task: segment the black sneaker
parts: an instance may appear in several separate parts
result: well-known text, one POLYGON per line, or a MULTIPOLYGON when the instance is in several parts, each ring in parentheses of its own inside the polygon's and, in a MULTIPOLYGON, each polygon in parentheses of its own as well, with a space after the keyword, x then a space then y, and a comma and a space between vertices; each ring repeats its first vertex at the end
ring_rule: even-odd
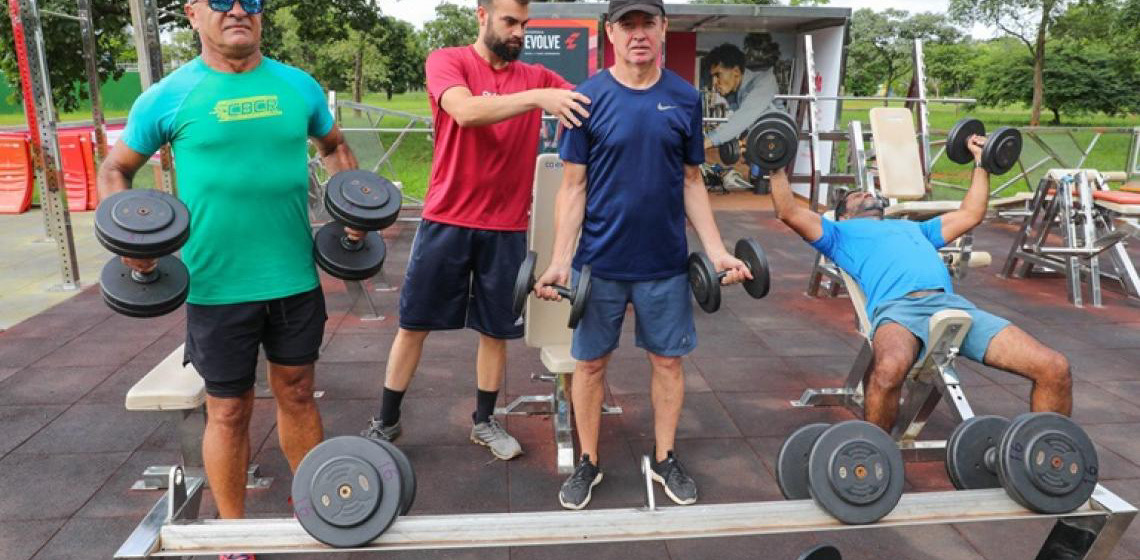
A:
POLYGON ((361 433, 362 437, 392 442, 403 432, 399 421, 389 426, 383 424, 378 418, 371 418, 367 426, 361 433))
POLYGON ((583 454, 574 472, 563 484, 560 489, 559 498, 560 503, 564 508, 576 510, 583 509, 590 501, 593 487, 600 483, 603 477, 602 470, 591 462, 588 454, 583 454))
POLYGON ((651 479, 661 484, 665 493, 671 500, 680 505, 688 505, 697 502, 697 488, 693 479, 687 473, 675 456, 673 451, 669 451, 665 460, 652 464, 651 479))

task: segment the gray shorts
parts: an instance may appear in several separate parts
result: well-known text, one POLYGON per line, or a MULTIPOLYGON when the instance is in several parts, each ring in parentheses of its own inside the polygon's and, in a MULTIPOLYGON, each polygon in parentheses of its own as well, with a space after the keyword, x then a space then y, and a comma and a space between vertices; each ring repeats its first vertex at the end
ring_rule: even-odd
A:
POLYGON ((1008 320, 980 309, 971 302, 959 295, 947 293, 936 293, 915 298, 903 297, 885 302, 877 306, 872 321, 872 339, 877 328, 885 322, 895 322, 906 328, 919 339, 922 344, 919 354, 920 359, 924 356, 928 341, 930 316, 945 309, 955 309, 967 312, 972 317, 972 325, 960 347, 960 354, 970 359, 981 363, 991 341, 996 334, 1010 324, 1008 320))

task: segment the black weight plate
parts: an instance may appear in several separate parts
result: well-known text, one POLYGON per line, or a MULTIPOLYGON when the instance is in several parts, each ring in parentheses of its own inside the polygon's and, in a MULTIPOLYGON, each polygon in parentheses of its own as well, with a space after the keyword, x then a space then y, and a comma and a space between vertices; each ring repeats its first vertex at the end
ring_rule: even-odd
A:
POLYGON ((340 436, 325 441, 310 450, 298 467, 292 483, 292 495, 296 517, 307 532, 320 542, 339 548, 363 546, 379 537, 396 518, 400 507, 402 482, 398 464, 386 449, 361 436, 340 436))
POLYGON ((785 121, 794 131, 798 133, 798 124, 793 116, 785 111, 777 110, 773 110, 764 114, 763 116, 775 116, 785 121))
POLYGON ((1014 127, 1000 127, 989 136, 982 152, 982 165, 990 174, 1001 175, 1006 173, 1016 165, 1020 157, 1022 148, 1022 134, 1014 127))
POLYGON ((176 310, 185 300, 189 291, 189 275, 186 266, 175 256, 167 255, 158 258, 155 271, 157 278, 149 283, 138 282, 132 278, 132 270, 123 263, 120 257, 112 257, 104 266, 100 274, 101 293, 106 304, 114 310, 126 316, 143 318, 160 316, 176 310))
POLYGON ((575 288, 568 323, 569 328, 575 329, 583 314, 589 298, 591 287, 592 269, 590 265, 584 265, 579 274, 578 281, 575 288))
POLYGON ((718 153, 720 161, 724 164, 729 165, 734 165, 740 160, 740 147, 739 140, 734 138, 718 146, 718 153))
POLYGON ((903 494, 904 470, 901 452, 888 434, 873 424, 864 421, 852 420, 837 424, 824 431, 814 443, 809 458, 808 479, 812 496, 818 505, 842 522, 848 524, 862 524, 873 523, 891 512, 903 494))
POLYGON ((398 216, 402 203, 402 193, 391 181, 372 172, 361 170, 350 170, 337 173, 327 182, 325 198, 326 207, 333 218, 356 229, 371 231, 384 229, 394 223, 398 216))
POLYGON ((811 449, 817 438, 831 425, 824 423, 814 423, 803 426, 792 433, 783 443, 778 454, 776 467, 777 481, 782 494, 788 500, 811 499, 808 481, 808 462, 811 449))
POLYGON ((534 287, 535 279, 534 275, 536 267, 537 255, 533 250, 528 252, 516 276, 516 281, 513 288, 512 297, 512 310, 515 317, 522 316, 528 296, 534 287))
POLYGON ((959 489, 977 489, 998 488, 1002 486, 997 475, 996 454, 992 456, 993 463, 987 466, 985 460, 987 449, 992 449, 995 454, 1003 434, 1010 424, 1008 419, 998 416, 983 415, 966 419, 955 428, 947 442, 946 456, 946 469, 952 483, 959 489))
POLYGON ((98 205, 95 215, 96 238, 110 251, 118 255, 136 258, 155 258, 175 252, 184 244, 189 234, 189 212, 184 204, 175 197, 161 191, 141 189, 130 189, 111 196, 98 205))
POLYGON ((386 257, 386 246, 381 236, 374 231, 370 231, 361 239, 357 250, 350 249, 341 242, 346 237, 342 223, 328 222, 317 231, 314 241, 314 257, 318 265, 330 275, 343 280, 364 280, 377 274, 381 268, 386 257))
POLYGON ((401 475, 401 494, 399 515, 407 515, 413 506, 416 494, 417 484, 413 467, 406 454, 394 444, 385 440, 375 439, 369 439, 387 449, 392 456, 396 463, 401 475))
POLYGON ((742 238, 735 244, 734 255, 743 261, 749 266, 754 279, 743 281, 743 287, 750 296, 757 299, 765 297, 768 293, 770 288, 770 271, 764 250, 757 240, 753 238, 742 238))
POLYGON ((796 560, 842 560, 841 554, 836 547, 829 545, 819 545, 802 553, 796 560))
POLYGON ((1028 508, 1039 513, 1054 514, 1070 512, 1086 502, 1091 495, 1098 481, 1099 465, 1095 447, 1085 432, 1069 418, 1055 413, 1030 413, 1022 421, 1012 424, 1002 439, 999 451, 999 470, 1003 486, 1014 499, 1028 508))
POLYGON ((688 269, 690 286, 694 296, 702 310, 708 313, 716 312, 719 308, 721 300, 720 286, 715 267, 709 258, 702 252, 695 252, 690 254, 688 261, 688 269))
POLYGON ((1002 462, 1004 461, 1004 455, 1002 451, 1006 446, 1006 440, 1014 429, 1018 427, 1032 417, 1032 413, 1024 413, 1013 418, 1010 425, 1003 434, 998 448, 997 459, 997 469, 999 480, 1009 496, 1028 510, 1030 505, 1018 493, 1016 488, 1010 488, 1007 484, 1003 472, 1002 462))
POLYGON ((968 117, 960 120, 953 126, 948 134, 946 142, 946 156, 952 161, 959 164, 964 164, 969 162, 974 158, 966 143, 971 135, 985 136, 985 125, 978 119, 968 117))
POLYGON ((773 113, 769 113, 761 117, 748 133, 746 142, 748 161, 766 170, 773 170, 785 167, 794 159, 798 144, 798 136, 793 126, 784 118, 773 113))

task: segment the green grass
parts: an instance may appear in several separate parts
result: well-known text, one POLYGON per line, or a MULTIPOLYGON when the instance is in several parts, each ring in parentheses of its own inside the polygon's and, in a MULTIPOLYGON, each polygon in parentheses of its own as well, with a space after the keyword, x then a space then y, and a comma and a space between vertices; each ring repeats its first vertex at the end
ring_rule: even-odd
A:
MULTIPOLYGON (((932 140, 939 140, 961 118, 970 116, 981 119, 989 131, 1001 126, 1028 126, 1030 114, 1029 108, 1019 106, 1002 108, 974 107, 968 110, 966 106, 955 104, 930 104, 929 111, 932 140)), ((1082 167, 1108 171, 1120 171, 1126 168, 1131 136, 1127 133, 1104 133, 1085 161, 1082 167)), ((1042 141, 1070 164, 1075 164, 1095 134, 1092 130, 1074 133, 1072 139, 1065 133, 1039 134, 1042 141)), ((1062 115, 1062 127, 1132 127, 1140 125, 1140 116, 1111 116, 1096 114, 1076 116, 1062 115)), ((971 171, 970 167, 952 163, 943 155, 934 165, 932 175, 935 180, 967 187, 971 171)), ((864 131, 868 129, 869 109, 883 105, 879 101, 849 101, 844 103, 840 126, 844 131, 851 119, 860 119, 864 124, 864 131)), ((1022 160, 1027 167, 1046 157, 1044 150, 1029 138, 1024 136, 1022 160)), ((934 194, 935 199, 960 199, 965 193, 960 190, 936 186, 934 194)), ((1052 161, 1030 173, 1030 184, 1034 185, 1049 168, 1055 168, 1060 165, 1052 161)), ((1016 167, 1009 174, 991 178, 991 188, 995 188, 1020 174, 1020 168, 1016 167)), ((835 146, 839 151, 838 166, 841 170, 846 168, 846 141, 835 146)), ((1018 181, 1004 190, 1002 194, 1006 195, 1029 189, 1024 181, 1018 181)), ((932 156, 939 151, 935 146, 932 150, 932 156)), ((1042 116, 1051 119, 1051 112, 1042 116)), ((902 106, 900 102, 891 106, 902 106)))
MULTIPOLYGON (((0 126, 26 126, 26 120, 23 113, 5 113, 0 115, 0 126)), ((60 115, 60 122, 64 123, 78 121, 90 121, 92 117, 90 112, 84 111, 65 113, 60 115)), ((127 110, 113 110, 104 112, 104 119, 123 118, 127 116, 127 110)))
MULTIPOLYGON (((431 168, 432 144, 428 133, 409 133, 387 162, 377 170, 392 180, 401 181, 408 195, 421 199, 426 191, 431 168)), ((938 139, 958 120, 967 115, 981 118, 990 131, 999 126, 1027 126, 1030 112, 1026 107, 1009 107, 1003 108, 975 107, 969 110, 963 105, 930 104, 930 116, 933 139, 938 139)), ((1107 133, 1102 136, 1084 163, 1084 167, 1108 171, 1123 170, 1126 165, 1131 138, 1129 134, 1107 133)), ((397 133, 347 132, 347 137, 363 168, 374 169, 381 156, 397 138, 397 133)), ((419 115, 431 116, 426 92, 410 92, 395 95, 390 100, 383 94, 369 94, 362 99, 365 104, 419 115)), ((1042 135, 1043 142, 1073 164, 1095 134, 1092 130, 1074 133, 1077 144, 1064 133, 1042 135)), ((1063 126, 1100 127, 1127 127, 1140 126, 1140 116, 1114 116, 1098 115, 1062 116, 1063 126)), ((970 168, 952 163, 943 156, 934 164, 933 175, 936 180, 966 187, 970 176, 970 168)), ((840 126, 844 131, 850 119, 859 119, 867 126, 869 109, 883 104, 873 101, 849 101, 844 103, 840 126)), ((341 112, 341 126, 349 128, 376 126, 350 109, 341 112)), ((1044 150, 1026 137, 1023 159, 1027 166, 1044 158, 1044 150)), ((936 186, 934 198, 945 199, 961 198, 963 191, 936 186)), ((386 128, 401 128, 407 124, 406 118, 386 117, 378 126, 386 128)), ((0 126, 23 124, 23 115, 0 114, 0 126)), ((846 169, 846 142, 836 144, 838 170, 846 169)), ((139 187, 154 185, 153 173, 143 170, 135 179, 139 187)), ((1052 161, 1031 174, 1031 184, 1035 184, 1048 168, 1057 167, 1052 161)), ((63 115, 63 121, 90 119, 89 113, 71 113, 63 115)), ((1004 195, 1028 189, 1024 181, 1019 181, 1005 190, 1004 195)), ((1017 175, 1016 169, 1008 175, 991 179, 994 188, 1017 175)), ((125 117, 126 111, 110 111, 107 118, 125 117)))

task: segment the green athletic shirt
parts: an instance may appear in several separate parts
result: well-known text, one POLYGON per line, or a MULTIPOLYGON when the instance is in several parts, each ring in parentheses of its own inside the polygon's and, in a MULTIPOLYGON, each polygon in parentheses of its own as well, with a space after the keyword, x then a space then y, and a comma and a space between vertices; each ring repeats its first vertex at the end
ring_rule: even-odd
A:
POLYGON ((122 139, 127 147, 148 158, 167 142, 173 147, 179 198, 186 203, 191 215, 191 233, 181 255, 191 275, 188 303, 210 305, 260 301, 290 296, 315 288, 319 283, 312 256, 312 238, 308 213, 308 137, 327 136, 334 123, 318 83, 304 71, 264 57, 255 69, 242 73, 226 73, 213 70, 197 57, 142 93, 131 109, 122 139))

